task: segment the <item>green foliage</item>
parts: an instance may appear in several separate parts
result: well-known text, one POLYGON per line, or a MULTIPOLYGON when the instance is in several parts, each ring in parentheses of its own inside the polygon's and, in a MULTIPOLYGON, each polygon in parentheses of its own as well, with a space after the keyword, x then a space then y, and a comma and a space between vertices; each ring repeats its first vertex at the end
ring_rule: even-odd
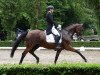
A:
POLYGON ((99 75, 100 73, 100 64, 93 64, 79 63, 74 63, 76 64, 72 63, 61 63, 63 64, 51 65, 44 65, 40 64, 38 65, 34 64, 34 65, 31 64, 27 65, 29 64, 18 65, 14 64, 16 65, 0 65, 0 74, 3 75, 99 75))
MULTIPOLYGON (((0 41, 0 47, 12 47, 14 42, 15 41, 0 41)), ((21 42, 19 46, 23 47, 24 45, 25 47, 25 43, 23 42, 21 42)))
POLYGON ((90 36, 88 35, 93 35, 93 32, 91 28, 89 29, 87 29, 84 31, 84 35, 87 36, 87 35, 90 36))
POLYGON ((13 31, 15 31, 17 22, 18 21, 23 17, 27 20, 30 27, 30 29, 35 29, 37 28, 43 30, 45 29, 46 25, 45 21, 46 9, 48 5, 53 5, 55 8, 54 16, 56 21, 58 24, 67 25, 71 23, 83 23, 87 21, 95 25, 96 27, 97 25, 98 32, 100 27, 99 24, 100 24, 99 21, 100 20, 99 16, 100 18, 99 11, 100 13, 99 8, 100 1, 98 0, 91 0, 93 1, 89 0, 0 0, 0 24, 5 32, 6 31, 7 31, 7 35, 12 39, 12 35, 11 37, 13 31), (93 2, 93 6, 92 4, 93 2))
MULTIPOLYGON (((95 12, 97 19, 96 28, 97 26, 98 32, 100 32, 100 0, 86 0, 91 8, 95 10, 94 12, 95 12)), ((97 34, 99 34, 100 36, 100 33, 97 34)))

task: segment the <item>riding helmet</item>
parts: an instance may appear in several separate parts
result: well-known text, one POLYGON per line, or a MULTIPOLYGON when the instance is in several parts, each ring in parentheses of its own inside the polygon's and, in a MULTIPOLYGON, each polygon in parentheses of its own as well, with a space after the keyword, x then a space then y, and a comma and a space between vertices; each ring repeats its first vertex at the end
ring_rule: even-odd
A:
POLYGON ((54 9, 54 6, 50 5, 46 8, 49 9, 47 10, 54 9))

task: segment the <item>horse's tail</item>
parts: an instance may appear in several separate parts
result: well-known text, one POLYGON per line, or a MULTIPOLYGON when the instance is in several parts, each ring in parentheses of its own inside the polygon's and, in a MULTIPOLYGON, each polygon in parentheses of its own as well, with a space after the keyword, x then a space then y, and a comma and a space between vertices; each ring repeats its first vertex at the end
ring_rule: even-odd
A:
POLYGON ((18 36, 18 39, 15 41, 13 46, 12 49, 10 56, 11 57, 15 56, 14 55, 14 53, 20 43, 26 36, 28 32, 25 32, 21 34, 19 38, 18 36))

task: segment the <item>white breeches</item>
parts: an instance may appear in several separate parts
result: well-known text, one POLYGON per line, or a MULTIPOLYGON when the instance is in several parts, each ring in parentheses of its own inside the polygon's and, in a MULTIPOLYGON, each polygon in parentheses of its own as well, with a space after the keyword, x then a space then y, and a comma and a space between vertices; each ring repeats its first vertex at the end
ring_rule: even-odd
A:
POLYGON ((59 32, 56 30, 55 26, 52 27, 52 32, 55 36, 56 35, 60 36, 59 32))

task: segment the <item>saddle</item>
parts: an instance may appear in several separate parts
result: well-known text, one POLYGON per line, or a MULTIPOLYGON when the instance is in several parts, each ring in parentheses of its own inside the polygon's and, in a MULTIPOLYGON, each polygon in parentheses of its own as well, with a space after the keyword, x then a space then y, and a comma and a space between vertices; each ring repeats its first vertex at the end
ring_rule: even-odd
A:
MULTIPOLYGON (((52 33, 48 35, 46 34, 46 30, 45 30, 46 42, 51 43, 55 43, 55 35, 56 33, 55 34, 53 33, 52 33)), ((63 42, 62 41, 62 37, 61 30, 56 30, 58 31, 61 37, 60 38, 59 43, 63 42)), ((55 32, 57 31, 54 31, 55 30, 57 29, 54 29, 55 27, 51 28, 54 30, 52 31, 55 32)))

